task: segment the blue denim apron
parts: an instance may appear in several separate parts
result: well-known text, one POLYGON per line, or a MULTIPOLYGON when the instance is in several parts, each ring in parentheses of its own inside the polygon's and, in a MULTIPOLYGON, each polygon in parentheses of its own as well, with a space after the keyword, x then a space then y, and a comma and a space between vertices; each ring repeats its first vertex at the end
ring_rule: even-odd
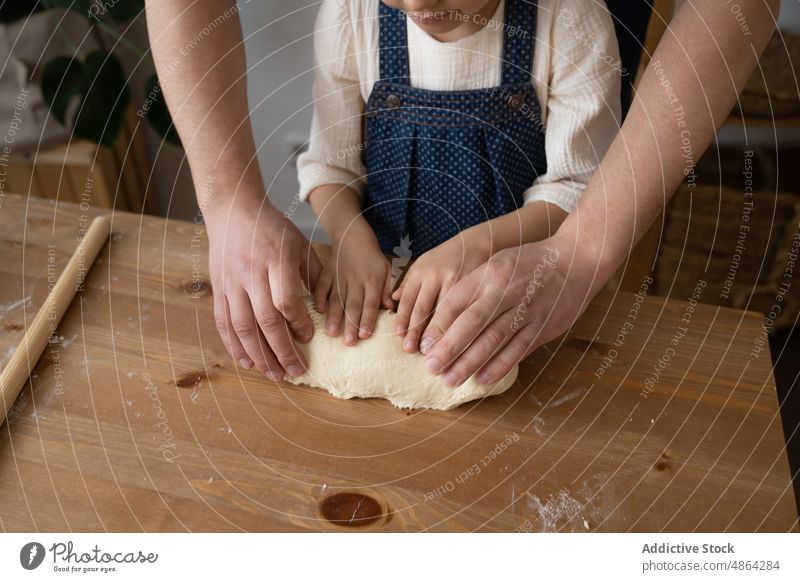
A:
POLYGON ((459 91, 430 91, 412 87, 410 81, 405 13, 380 3, 380 79, 374 86, 366 106, 365 135, 365 163, 368 174, 364 205, 365 217, 374 231, 384 252, 390 253, 410 237, 410 252, 417 256, 455 236, 464 229, 514 211, 523 205, 523 194, 546 169, 545 135, 540 106, 531 82, 531 75, 537 11, 536 3, 524 0, 506 0, 501 87, 459 91))
POLYGON ((632 99, 634 82, 643 51, 647 31, 653 10, 651 2, 644 0, 606 0, 607 7, 612 17, 618 42, 622 66, 625 70, 622 80, 621 91, 621 101, 623 117, 628 113, 632 99))

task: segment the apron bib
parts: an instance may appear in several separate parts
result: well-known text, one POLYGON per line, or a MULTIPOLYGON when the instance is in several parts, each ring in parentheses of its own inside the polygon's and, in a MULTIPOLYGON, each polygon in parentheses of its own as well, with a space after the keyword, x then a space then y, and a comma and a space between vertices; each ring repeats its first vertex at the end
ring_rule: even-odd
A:
POLYGON ((367 173, 364 214, 376 235, 383 251, 387 254, 410 238, 410 251, 417 256, 455 236, 462 230, 516 210, 523 205, 523 194, 546 169, 545 136, 540 106, 531 82, 531 76, 537 8, 535 3, 524 0, 506 0, 505 9, 502 78, 500 87, 460 91, 430 91, 412 87, 410 82, 405 13, 380 3, 380 79, 374 86, 366 106, 364 161, 367 173))

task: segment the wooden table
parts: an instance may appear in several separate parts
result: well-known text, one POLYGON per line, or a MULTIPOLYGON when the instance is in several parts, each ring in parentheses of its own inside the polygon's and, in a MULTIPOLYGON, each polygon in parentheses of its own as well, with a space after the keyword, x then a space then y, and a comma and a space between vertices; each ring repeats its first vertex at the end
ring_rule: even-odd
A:
MULTIPOLYGON (((518 382, 503 395, 446 412, 397 410, 383 400, 340 401, 317 389, 271 383, 257 373, 234 367, 214 330, 204 231, 196 224, 116 212, 111 239, 88 278, 85 291, 71 307, 0 434, 0 529, 8 531, 206 531, 343 530, 357 524, 364 530, 399 531, 688 531, 790 531, 798 526, 768 350, 753 358, 753 343, 764 340, 759 315, 697 304, 686 327, 687 303, 625 294, 599 297, 566 338, 541 349, 522 365, 518 382), (688 331, 673 344, 680 326, 688 331), (620 347, 613 343, 624 328, 620 347)), ((48 291, 48 256, 57 275, 76 245, 79 229, 96 213, 71 204, 9 196, 0 200, 0 358, 4 363, 48 291)))

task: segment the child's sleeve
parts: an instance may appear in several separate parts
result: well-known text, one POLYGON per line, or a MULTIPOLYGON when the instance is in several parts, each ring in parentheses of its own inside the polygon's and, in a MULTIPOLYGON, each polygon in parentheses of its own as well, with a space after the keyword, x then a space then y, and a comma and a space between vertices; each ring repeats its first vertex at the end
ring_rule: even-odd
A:
POLYGON ((621 116, 621 75, 633 73, 622 71, 617 41, 611 17, 603 3, 583 0, 564 0, 553 3, 555 9, 552 17, 551 44, 551 56, 546 113, 546 139, 547 171, 524 194, 526 204, 536 201, 551 202, 567 212, 573 211, 588 182, 617 133, 621 116))
POLYGON ((353 26, 359 25, 350 18, 348 0, 325 0, 322 4, 316 21, 314 35, 314 102, 312 126, 307 150, 298 157, 297 166, 301 200, 306 201, 312 190, 325 184, 341 184, 349 186, 359 193, 363 190, 362 178, 364 170, 361 158, 363 100, 360 91, 355 38, 353 26))

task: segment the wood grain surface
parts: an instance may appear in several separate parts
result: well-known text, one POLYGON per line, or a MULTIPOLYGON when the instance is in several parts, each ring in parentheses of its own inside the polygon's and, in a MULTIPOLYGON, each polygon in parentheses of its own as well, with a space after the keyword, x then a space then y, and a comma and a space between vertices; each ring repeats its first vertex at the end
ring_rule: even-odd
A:
MULTIPOLYGON (((797 519, 768 349, 752 354, 764 337, 760 315, 633 294, 600 295, 568 335, 538 351, 523 363, 518 382, 505 394, 447 412, 398 410, 382 400, 339 401, 320 390, 271 382, 254 372, 236 368, 224 350, 214 328, 205 234, 201 225, 115 212, 111 237, 12 411, 7 426, 0 430, 0 530, 9 531, 472 531, 796 531, 797 519)), ((71 204, 6 195, 0 202, 0 362, 5 363, 78 241, 80 230, 97 213, 71 204)))

